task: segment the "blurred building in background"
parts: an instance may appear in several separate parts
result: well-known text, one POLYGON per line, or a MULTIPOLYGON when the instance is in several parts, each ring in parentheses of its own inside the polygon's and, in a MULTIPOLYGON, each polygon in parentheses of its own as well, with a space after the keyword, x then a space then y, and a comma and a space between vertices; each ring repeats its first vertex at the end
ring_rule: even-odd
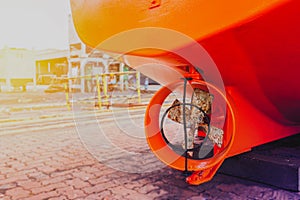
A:
POLYGON ((35 57, 35 62, 36 80, 37 78, 36 84, 39 85, 49 85, 54 77, 67 77, 68 75, 68 67, 69 51, 67 50, 48 49, 44 50, 41 50, 36 52, 35 57))
MULTIPOLYGON (((69 15, 69 49, 63 50, 54 49, 34 50, 30 50, 22 48, 12 48, 6 47, 0 50, 0 91, 26 91, 29 86, 34 89, 38 85, 49 85, 57 79, 69 79, 69 88, 77 91, 86 92, 93 92, 91 85, 95 85, 96 81, 104 81, 100 78, 105 78, 105 82, 109 87, 113 87, 121 90, 126 89, 130 82, 136 83, 136 75, 120 75, 119 72, 124 72, 131 71, 130 67, 125 65, 120 59, 116 59, 102 51, 95 49, 89 47, 82 42, 78 36, 75 30, 72 18, 69 15), (109 76, 101 76, 101 74, 109 74, 109 76), (98 80, 96 80, 96 75, 98 75, 98 80)), ((142 83, 144 78, 146 77, 142 76, 142 83)))
POLYGON ((46 85, 50 84, 53 77, 59 77, 68 75, 68 66, 69 50, 46 49, 48 50, 31 50, 20 48, 10 48, 6 47, 0 50, 0 91, 16 91, 21 90, 26 91, 27 86, 32 86, 33 89, 37 85, 46 85))
POLYGON ((21 48, 10 48, 6 47, 0 50, 0 90, 11 90, 11 88, 17 88, 21 90, 26 90, 26 85, 30 83, 34 85, 36 83, 35 62, 35 50, 29 50, 21 48))

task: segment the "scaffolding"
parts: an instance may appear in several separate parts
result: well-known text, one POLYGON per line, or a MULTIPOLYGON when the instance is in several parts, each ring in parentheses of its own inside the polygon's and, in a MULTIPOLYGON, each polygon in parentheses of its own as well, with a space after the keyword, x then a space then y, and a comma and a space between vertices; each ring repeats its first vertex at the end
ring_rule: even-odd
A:
POLYGON ((92 88, 91 92, 96 92, 97 96, 97 104, 99 109, 101 110, 104 104, 109 106, 112 104, 109 99, 110 95, 108 94, 109 90, 113 90, 112 91, 116 89, 122 91, 126 90, 126 85, 128 84, 124 84, 124 81, 127 82, 129 81, 127 79, 119 78, 130 75, 134 75, 136 80, 134 86, 135 91, 136 89, 137 95, 137 99, 138 103, 141 103, 141 93, 140 76, 140 72, 136 71, 126 71, 122 72, 104 73, 93 75, 89 75, 73 77, 67 78, 69 79, 68 84, 69 82, 69 86, 65 85, 66 99, 68 109, 71 109, 69 97, 69 93, 72 92, 72 88, 73 88, 71 84, 80 80, 79 82, 81 83, 85 83, 86 84, 81 84, 83 88, 81 88, 81 92, 84 92, 84 87, 88 86, 90 83, 92 88), (115 84, 112 84, 111 79, 120 80, 112 82, 115 84), (89 82, 87 83, 83 80, 88 80, 89 82))

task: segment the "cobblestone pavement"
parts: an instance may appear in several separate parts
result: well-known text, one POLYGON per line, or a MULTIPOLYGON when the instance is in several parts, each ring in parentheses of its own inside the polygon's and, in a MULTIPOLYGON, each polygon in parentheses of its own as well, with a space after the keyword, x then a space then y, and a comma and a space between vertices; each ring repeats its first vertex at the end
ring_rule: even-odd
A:
MULTIPOLYGON (((220 174, 216 175, 212 181, 199 186, 190 186, 185 183, 183 173, 164 166, 161 162, 156 159, 149 149, 144 138, 142 112, 135 112, 134 114, 117 112, 111 116, 106 112, 103 116, 93 120, 83 119, 80 111, 72 113, 65 108, 57 108, 42 110, 17 110, 13 112, 0 111, 1 116, 5 119, 9 116, 12 118, 19 117, 33 120, 28 120, 28 128, 16 128, 16 132, 11 126, 9 132, 0 122, 0 200, 19 199, 37 200, 44 199, 58 200, 67 199, 147 199, 187 199, 194 200, 217 199, 300 199, 300 193, 287 191, 265 185, 220 174), (105 144, 101 144, 104 138, 109 140, 113 148, 106 148, 105 144), (43 124, 44 116, 51 116, 51 123, 43 124), (74 123, 63 116, 69 117, 74 115, 74 123), (57 125, 52 121, 57 120, 57 125), (57 115, 53 118, 53 113, 57 115)), ((27 104, 32 105, 39 103, 64 102, 64 94, 45 95, 32 93, 33 94, 1 94, 0 100, 2 108, 27 104)), ((21 127, 27 126, 17 125, 21 127)))
POLYGON ((223 175, 218 173, 211 182, 198 186, 190 186, 185 183, 181 172, 166 167, 162 168, 160 162, 152 155, 143 138, 124 138, 115 126, 111 126, 111 122, 106 122, 103 128, 110 132, 115 143, 125 149, 140 152, 139 157, 126 158, 132 165, 122 159, 122 155, 115 152, 98 149, 98 153, 107 159, 100 162, 92 156, 79 138, 77 131, 82 131, 94 136, 98 133, 93 124, 85 124, 81 126, 79 121, 74 126, 62 128, 53 128, 46 130, 26 132, 15 134, 4 135, 0 136, 0 200, 19 199, 37 200, 44 199, 58 200, 69 199, 163 199, 188 199, 192 200, 215 199, 300 199, 300 193, 286 191, 257 183, 223 175), (139 173, 129 173, 116 170, 120 166, 128 171, 131 167, 139 173), (144 169, 154 168, 158 169, 143 173, 137 168, 144 169), (115 164, 107 162, 113 160, 115 164))

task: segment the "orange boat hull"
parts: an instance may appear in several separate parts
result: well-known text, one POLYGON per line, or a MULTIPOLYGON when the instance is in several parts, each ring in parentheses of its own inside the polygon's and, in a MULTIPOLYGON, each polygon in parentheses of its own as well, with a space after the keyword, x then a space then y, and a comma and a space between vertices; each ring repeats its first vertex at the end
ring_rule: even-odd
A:
MULTIPOLYGON (((263 0, 241 1, 237 0, 223 1, 218 0, 202 1, 121 1, 104 0, 94 1, 71 0, 73 17, 76 29, 82 41, 93 47, 120 54, 124 54, 123 57, 131 66, 140 70, 151 78, 165 85, 174 82, 187 73, 184 66, 196 66, 202 69, 205 75, 204 80, 211 83, 224 90, 233 111, 235 120, 235 136, 231 147, 225 158, 251 149, 252 147, 300 132, 300 81, 299 77, 300 67, 300 1, 263 0), (221 83, 215 80, 210 74, 209 64, 215 66, 221 83), (194 50, 195 45, 193 41, 202 47, 201 52, 194 50), (155 66, 152 70, 149 66, 140 67, 144 63, 151 63, 155 66), (189 52, 185 58, 183 52, 189 52), (182 39, 180 34, 185 35, 182 39)), ((155 134, 146 128, 146 134, 155 134)), ((161 95, 166 95, 167 91, 162 91, 161 95)), ((183 169, 177 165, 173 168, 183 169)), ((146 125, 151 122, 146 120, 146 125)), ((153 98, 159 98, 159 94, 153 98)))
MULTIPOLYGON (((175 30, 192 38, 202 45, 216 64, 226 85, 237 87, 249 101, 255 103, 263 112, 268 110, 261 100, 253 89, 258 88, 276 109, 290 122, 300 122, 300 93, 298 76, 300 60, 300 48, 299 29, 300 17, 299 12, 300 2, 296 0, 292 1, 266 0, 236 1, 169 1, 165 3, 161 1, 159 5, 151 7, 151 1, 108 1, 99 0, 95 1, 71 0, 73 17, 76 29, 83 42, 95 48, 109 38, 121 32, 143 27, 161 27, 175 30)), ((164 63, 168 63, 170 67, 187 64, 187 63, 174 55, 155 50, 144 51, 140 50, 130 54, 151 57, 157 59, 164 63)), ((125 44, 115 44, 103 45, 104 50, 120 53, 127 53, 129 44, 128 39, 125 44)), ((168 48, 178 49, 188 45, 181 41, 168 48)), ((161 34, 153 38, 143 38, 154 43, 161 40, 161 34)), ((160 80, 165 78, 160 78, 150 77, 160 80)), ((278 118, 272 113, 272 118, 278 118)))

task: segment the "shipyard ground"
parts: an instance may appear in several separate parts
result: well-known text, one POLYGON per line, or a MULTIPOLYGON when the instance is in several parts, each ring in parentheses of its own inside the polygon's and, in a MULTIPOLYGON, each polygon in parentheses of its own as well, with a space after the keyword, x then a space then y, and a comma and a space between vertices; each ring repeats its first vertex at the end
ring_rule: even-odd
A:
MULTIPOLYGON (((165 167, 151 153, 143 137, 127 137, 120 132, 120 127, 115 125, 116 118, 130 111, 131 122, 125 120, 122 127, 132 134, 142 129, 144 107, 129 108, 104 108, 100 111, 94 109, 93 97, 89 98, 81 97, 75 100, 77 106, 69 109, 65 103, 65 93, 47 94, 40 92, 27 93, 0 93, 1 108, 0 123, 0 200, 19 199, 37 200, 44 199, 58 200, 67 199, 187 199, 193 200, 216 199, 243 199, 300 199, 300 193, 282 189, 272 186, 219 173, 209 182, 199 186, 191 186, 186 184, 182 172, 165 167), (87 148, 82 139, 83 133, 88 133, 92 137, 98 135, 98 130, 93 122, 96 117, 103 130, 109 129, 109 135, 118 147, 131 152, 137 152, 140 156, 127 159, 125 154, 119 153, 111 149, 107 151, 98 149, 94 151, 105 157, 102 161, 96 158, 91 152, 92 148, 87 148), (141 128, 132 127, 132 120, 137 127, 139 123, 141 128)), ((142 94, 142 101, 145 105, 151 94, 142 94)), ((140 136, 141 132, 135 134, 140 136)))

